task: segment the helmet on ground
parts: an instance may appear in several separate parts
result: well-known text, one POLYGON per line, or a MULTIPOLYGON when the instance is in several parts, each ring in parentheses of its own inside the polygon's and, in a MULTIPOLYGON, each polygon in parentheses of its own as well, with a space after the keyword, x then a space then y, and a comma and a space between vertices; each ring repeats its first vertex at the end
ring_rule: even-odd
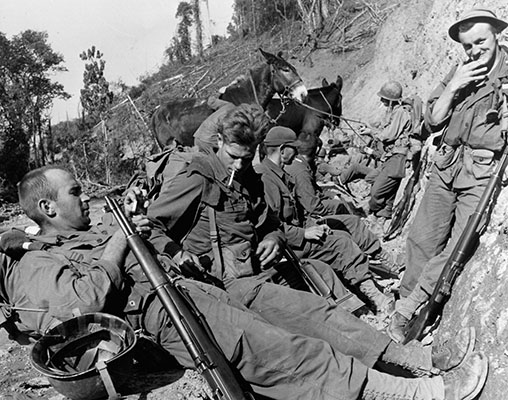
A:
POLYGON ((384 99, 391 101, 396 101, 401 99, 402 97, 402 86, 399 82, 395 81, 388 81, 383 85, 378 93, 377 92, 378 96, 384 99))
POLYGON ((101 313, 92 313, 73 318, 62 323, 47 332, 34 346, 31 353, 31 361, 34 368, 47 377, 52 386, 60 393, 73 400, 91 400, 105 397, 114 398, 117 393, 115 387, 119 387, 129 378, 133 363, 132 350, 136 343, 136 337, 133 329, 122 319, 112 315, 101 313))

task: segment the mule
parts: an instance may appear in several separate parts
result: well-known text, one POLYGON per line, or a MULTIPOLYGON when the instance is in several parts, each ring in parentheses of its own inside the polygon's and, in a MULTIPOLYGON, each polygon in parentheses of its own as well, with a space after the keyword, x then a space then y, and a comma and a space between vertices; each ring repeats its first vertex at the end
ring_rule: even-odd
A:
POLYGON ((338 75, 336 82, 329 84, 325 78, 322 82, 323 87, 317 88, 309 89, 304 103, 292 100, 276 99, 271 99, 266 109, 269 116, 273 119, 276 124, 290 128, 298 134, 302 132, 309 133, 319 137, 324 126, 327 121, 335 125, 340 124, 340 117, 342 113, 342 96, 341 91, 343 84, 342 76, 338 75))
MULTIPOLYGON (((307 94, 307 90, 295 68, 282 57, 281 53, 274 55, 259 49, 265 59, 265 63, 256 65, 245 74, 241 75, 225 88, 220 98, 238 105, 242 103, 257 103, 265 108, 272 97, 276 93, 283 98, 288 98, 303 102, 307 94)), ((175 100, 161 106, 152 114, 151 125, 160 147, 163 148, 174 140, 185 146, 193 146, 193 134, 199 126, 214 110, 209 108, 205 99, 192 98, 175 100)))

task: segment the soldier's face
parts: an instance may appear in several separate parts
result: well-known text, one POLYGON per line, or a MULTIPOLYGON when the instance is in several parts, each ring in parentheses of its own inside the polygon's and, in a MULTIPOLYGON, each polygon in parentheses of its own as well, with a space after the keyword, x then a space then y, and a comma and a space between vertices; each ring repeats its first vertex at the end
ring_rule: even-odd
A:
POLYGON ((297 153, 296 149, 290 146, 283 146, 281 150, 281 160, 284 165, 290 165, 294 159, 297 153))
POLYGON ((57 188, 57 200, 53 202, 54 212, 54 225, 63 230, 86 230, 90 226, 89 205, 88 203, 90 199, 87 195, 83 193, 80 184, 74 178, 74 177, 65 171, 56 169, 48 171, 47 176, 48 180, 57 188))
POLYGON ((251 164, 255 154, 255 150, 256 146, 243 146, 236 143, 227 144, 219 136, 218 145, 218 150, 216 154, 230 175, 234 171, 237 173, 241 173, 251 164))
POLYGON ((469 61, 480 61, 482 65, 487 66, 489 72, 495 61, 497 54, 497 35, 494 30, 494 29, 490 24, 483 22, 478 22, 465 32, 459 32, 458 37, 468 57, 469 61))

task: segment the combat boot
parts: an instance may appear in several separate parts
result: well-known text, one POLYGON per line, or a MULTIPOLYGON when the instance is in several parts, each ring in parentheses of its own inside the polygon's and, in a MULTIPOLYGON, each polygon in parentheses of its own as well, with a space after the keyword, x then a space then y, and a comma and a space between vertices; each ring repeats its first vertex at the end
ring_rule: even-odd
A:
POLYGON ((388 326, 386 330, 387 335, 396 343, 400 343, 404 340, 407 326, 410 320, 397 311, 395 311, 392 315, 388 326))
POLYGON ((417 378, 412 379, 389 375, 372 369, 368 369, 367 374, 367 380, 363 391, 361 394, 361 400, 471 400, 480 392, 484 385, 487 377, 488 369, 488 359, 481 353, 473 353, 460 368, 448 373, 443 376, 437 376, 417 378))
POLYGON ((397 263, 393 254, 382 248, 376 253, 375 253, 369 261, 369 268, 376 272, 383 273, 388 275, 392 278, 398 278, 400 273, 404 266, 397 263))
POLYGON ((362 282, 361 282, 359 287, 361 292, 372 302, 375 307, 377 312, 383 312, 388 313, 392 312, 394 305, 394 301, 393 297, 386 295, 379 290, 372 279, 368 279, 362 282))
POLYGON ((391 341, 378 362, 397 365, 411 372, 416 376, 427 376, 434 375, 459 367, 472 353, 474 349, 476 339, 476 335, 474 327, 464 327, 449 340, 437 347, 423 346, 420 342, 412 341, 406 345, 402 345, 391 341))
POLYGON ((461 367, 454 369, 454 370, 443 375, 443 379, 445 387, 445 400, 472 400, 479 394, 483 387, 487 378, 489 365, 487 356, 480 352, 474 352, 466 359, 461 367))

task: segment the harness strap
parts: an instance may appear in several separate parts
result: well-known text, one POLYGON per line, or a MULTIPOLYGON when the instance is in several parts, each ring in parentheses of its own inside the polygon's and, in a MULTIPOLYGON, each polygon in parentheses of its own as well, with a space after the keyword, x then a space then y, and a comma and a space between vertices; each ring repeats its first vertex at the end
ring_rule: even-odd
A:
POLYGON ((0 308, 4 308, 7 310, 22 311, 33 312, 37 312, 46 313, 50 310, 46 309, 24 308, 22 307, 14 307, 13 305, 6 303, 0 303, 0 308))
POLYGON ((220 245, 218 231, 216 222, 216 218, 215 211, 212 207, 207 205, 209 218, 210 240, 211 242, 214 258, 220 265, 221 270, 219 275, 222 277, 224 270, 224 263, 222 253, 220 249, 220 245))
POLYGON ((96 363, 96 368, 99 373, 106 390, 108 394, 108 400, 115 400, 121 398, 121 396, 116 390, 111 377, 107 369, 106 363, 102 360, 96 363))
POLYGON ((256 103, 259 105, 260 105, 259 100, 257 94, 256 88, 252 77, 252 72, 253 71, 249 70, 249 78, 252 88, 256 103))

